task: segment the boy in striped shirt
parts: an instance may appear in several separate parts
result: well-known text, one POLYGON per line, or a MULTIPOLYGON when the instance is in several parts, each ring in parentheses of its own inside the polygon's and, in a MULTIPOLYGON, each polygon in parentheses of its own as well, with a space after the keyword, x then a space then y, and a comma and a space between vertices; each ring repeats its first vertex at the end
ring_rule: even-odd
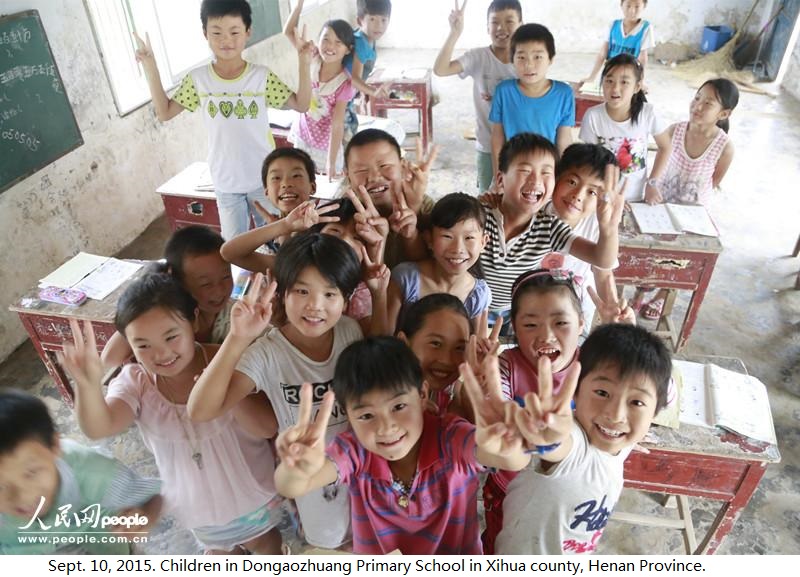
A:
POLYGON ((596 214, 599 226, 599 237, 596 243, 575 235, 569 226, 555 215, 542 211, 553 193, 558 154, 554 145, 544 137, 531 133, 519 133, 504 143, 499 155, 499 169, 496 177, 499 199, 492 203, 495 207, 486 209, 486 232, 489 238, 480 259, 485 279, 492 292, 490 323, 501 321, 504 325, 504 335, 510 327, 511 286, 520 274, 540 267, 545 256, 552 252, 570 254, 601 269, 611 269, 616 261, 618 249, 618 227, 624 204, 624 187, 618 191, 619 170, 614 166, 607 167, 603 189, 599 195, 596 214))
POLYGON ((473 406, 480 407, 475 426, 454 415, 437 416, 424 410, 429 391, 414 353, 401 341, 392 337, 375 337, 352 343, 339 355, 332 386, 339 406, 344 407, 352 430, 338 435, 325 451, 323 447, 325 429, 334 401, 329 391, 315 421, 311 422, 312 392, 310 385, 303 385, 299 423, 278 436, 276 446, 282 461, 275 474, 276 487, 282 495, 293 498, 332 483, 347 485, 350 495, 354 553, 383 554, 398 550, 404 554, 482 554, 477 511, 478 474, 486 467, 520 471, 531 459, 523 450, 517 428, 505 426, 506 404, 499 396, 499 381, 485 400, 470 369, 462 365, 461 374, 470 397, 481 397, 473 406))

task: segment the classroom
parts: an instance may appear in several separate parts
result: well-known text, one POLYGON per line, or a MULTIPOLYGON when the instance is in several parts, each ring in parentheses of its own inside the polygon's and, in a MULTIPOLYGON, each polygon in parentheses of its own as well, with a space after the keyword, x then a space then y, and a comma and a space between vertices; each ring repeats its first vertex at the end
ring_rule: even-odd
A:
MULTIPOLYGON (((599 544, 573 543, 573 553, 583 550, 603 555, 680 555, 689 551, 730 555, 796 554, 800 549, 800 198, 789 184, 800 179, 800 3, 794 0, 637 1, 654 30, 644 75, 647 101, 657 111, 662 129, 690 118, 690 106, 708 78, 730 77, 738 87, 738 104, 730 111, 729 141, 735 145, 735 155, 720 187, 703 203, 720 238, 704 236, 694 246, 685 234, 668 246, 635 238, 639 222, 632 212, 621 212, 617 281, 630 305, 639 287, 672 289, 644 294, 637 325, 664 337, 675 358, 743 371, 765 384, 776 443, 733 441, 717 428, 715 442, 750 456, 742 481, 720 477, 718 488, 689 491, 668 504, 647 474, 629 479, 632 465, 625 465, 625 485, 599 544), (725 25, 739 32, 732 58, 745 65, 737 70, 714 57, 726 48, 701 46, 725 25), (666 285, 647 278, 637 266, 654 251, 666 285), (720 501, 738 504, 726 516, 720 501), (658 305, 655 316, 641 312, 658 305)), ((51 156, 24 169, 0 162, 0 393, 17 388, 43 399, 62 437, 98 448, 146 479, 160 474, 139 426, 127 427, 113 436, 91 434, 78 425, 78 412, 64 400, 66 374, 56 360, 56 340, 70 342, 69 324, 54 323, 35 304, 19 304, 32 294, 35 297, 39 281, 80 252, 153 262, 165 256, 165 245, 177 227, 198 216, 205 225, 209 202, 217 215, 213 190, 204 195, 198 190, 169 204, 164 185, 196 163, 206 163, 210 136, 201 114, 180 114, 161 122, 149 88, 147 62, 136 63, 133 29, 154 55, 168 96, 183 91, 186 72, 210 60, 209 40, 203 37, 199 0, 172 1, 148 13, 137 0, 4 0, 0 6, 0 53, 12 42, 3 40, 6 18, 36 10, 54 67, 44 72, 51 79, 49 102, 65 104, 59 116, 68 123, 56 138, 63 147, 51 156), (48 332, 48 338, 32 339, 31 334, 48 332)), ((405 135, 403 155, 426 174, 422 206, 458 191, 474 197, 487 191, 477 186, 480 158, 495 164, 486 169, 497 187, 496 173, 510 186, 511 177, 492 159, 496 126, 503 135, 507 124, 490 122, 492 142, 483 157, 476 157, 476 101, 471 78, 461 78, 457 69, 439 74, 469 49, 487 46, 487 0, 395 0, 380 40, 370 90, 380 90, 363 112, 388 112, 387 119, 366 120, 394 135, 405 135), (453 18, 462 20, 463 32, 452 35, 453 18), (414 148, 418 134, 424 140, 422 154, 414 148)), ((287 106, 301 102, 304 49, 310 62, 311 78, 323 72, 327 56, 320 31, 336 30, 325 23, 338 18, 358 27, 357 0, 305 0, 293 38, 282 33, 298 0, 252 0, 255 41, 244 51, 244 60, 267 67, 289 95, 287 106), (319 44, 322 64, 314 64, 308 39, 319 44)), ((612 21, 624 17, 620 8, 630 0, 521 0, 522 22, 546 25, 555 40, 555 55, 546 76, 575 91, 596 63, 612 21)), ((132 550, 141 554, 201 555, 205 548, 173 515, 163 515, 145 542, 132 550)), ((31 105, 12 101, 20 92, 0 54, 0 133, 31 105)), ((327 546, 302 540, 293 529, 288 512, 276 527, 293 554, 327 546)), ((342 143, 338 152, 311 153, 319 174, 332 166, 340 178, 349 159, 342 143)), ((408 320, 402 299, 373 334, 394 334, 408 320)), ((407 484, 392 470, 389 480, 400 508, 406 508, 416 471, 407 484)), ((580 91, 585 105, 603 105, 600 73, 580 91)), ((321 406, 333 375, 305 375, 316 387, 308 397, 321 406)), ((388 201, 392 217, 416 212, 406 191, 388 201)), ((330 426, 346 429, 349 416, 337 395, 330 426)), ((278 116, 271 111, 272 132, 279 146, 286 132, 289 138, 317 138, 274 126, 278 116)), ((704 445, 679 446, 686 441, 670 434, 655 435, 664 442, 678 438, 676 450, 704 454, 704 445)), ((302 407, 305 389, 288 384, 280 393, 302 407)), ((254 366, 268 372, 245 354, 251 390, 261 390, 254 366)), ((269 410, 272 435, 284 430, 279 409, 269 410)), ((610 216, 615 199, 598 194, 598 220, 602 209, 610 216)), ((202 471, 202 456, 191 443, 196 425, 189 424, 191 456, 202 471)), ((325 175, 317 174, 317 195, 334 189, 325 175)), ((558 443, 533 443, 532 452, 558 451, 558 443)), ((421 232, 404 238, 434 252, 421 232)), ((598 502, 587 508, 586 517, 609 515, 598 502)), ((220 113, 244 118, 257 115, 245 108, 220 113)), ((652 169, 657 148, 652 138, 645 162, 652 169)), ((477 488, 479 519, 483 524, 485 495, 477 488)), ((74 311, 103 310, 91 300, 74 311)), ((567 131, 574 142, 584 140, 577 127, 567 131)), ((324 213, 312 210, 315 224, 326 222, 324 213)), ((0 140, 0 155, 6 156, 11 141, 0 140)), ((482 256, 487 290, 493 281, 482 256)), ((728 470, 712 458, 706 467, 728 470)), ((485 233, 499 230, 488 218, 485 233)), ((2 510, 0 510, 0 551, 2 551, 2 510)))

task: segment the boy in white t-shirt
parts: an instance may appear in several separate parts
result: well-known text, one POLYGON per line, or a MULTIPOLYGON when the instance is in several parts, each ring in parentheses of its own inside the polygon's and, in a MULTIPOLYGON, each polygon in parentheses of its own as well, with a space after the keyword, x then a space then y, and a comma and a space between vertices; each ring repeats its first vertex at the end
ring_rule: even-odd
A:
POLYGON ((456 7, 449 16, 450 33, 438 55, 434 67, 434 73, 438 76, 449 76, 457 74, 463 79, 469 76, 473 77, 473 96, 476 118, 476 159, 477 179, 479 194, 489 189, 493 178, 491 152, 491 130, 488 118, 495 87, 502 81, 516 76, 510 53, 510 41, 513 34, 522 22, 522 10, 519 0, 493 0, 488 8, 487 17, 488 32, 491 42, 489 46, 471 49, 456 59, 452 58, 454 47, 463 30, 464 23, 463 19, 466 0, 460 8, 456 7))
POLYGON ((587 553, 594 551, 623 488, 623 464, 633 445, 644 438, 656 413, 666 405, 671 371, 671 357, 662 340, 644 329, 629 325, 609 324, 596 329, 581 347, 579 363, 574 363, 558 395, 552 395, 552 373, 549 357, 541 356, 539 364, 539 394, 526 393, 524 408, 515 407, 514 419, 531 452, 539 455, 509 485, 503 509, 503 528, 496 540, 496 554, 564 554, 587 553), (577 385, 574 415, 570 405, 577 385))
POLYGON ((260 227, 265 222, 255 208, 255 201, 268 205, 260 178, 262 161, 276 147, 269 127, 268 108, 289 108, 302 112, 308 110, 311 95, 310 66, 313 44, 298 35, 295 46, 299 56, 299 84, 295 93, 266 67, 245 61, 241 55, 252 32, 251 8, 245 0, 202 0, 201 17, 204 34, 214 55, 213 62, 191 70, 170 99, 164 90, 149 39, 145 42, 136 36, 138 46, 136 56, 143 66, 158 119, 163 122, 170 120, 186 109, 193 111, 200 110, 208 132, 208 161, 214 185, 223 237, 229 239, 248 231, 251 216, 260 227))

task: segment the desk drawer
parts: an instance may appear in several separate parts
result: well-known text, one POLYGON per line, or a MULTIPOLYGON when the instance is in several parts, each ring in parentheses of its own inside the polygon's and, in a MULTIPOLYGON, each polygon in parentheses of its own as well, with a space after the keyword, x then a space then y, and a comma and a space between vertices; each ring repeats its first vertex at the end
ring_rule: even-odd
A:
MULTIPOLYGON (((27 315, 27 319, 36 335, 43 345, 50 345, 47 348, 54 350, 60 350, 65 340, 72 340, 72 335, 68 320, 62 317, 47 316, 41 315, 27 315)), ((98 350, 102 350, 107 342, 116 331, 112 322, 92 322, 98 346, 98 350)))
POLYGON ((651 450, 650 454, 632 452, 624 464, 624 479, 627 487, 649 491, 683 494, 711 499, 726 500, 732 498, 736 493, 750 466, 750 462, 720 457, 673 452, 651 450))
POLYGON ((631 249, 621 246, 618 258, 620 267, 614 271, 615 278, 621 284, 634 284, 638 286, 656 286, 668 288, 694 289, 698 284, 707 265, 712 267, 717 255, 709 253, 692 253, 677 251, 651 251, 640 249, 631 249))
POLYGON ((162 194, 162 198, 165 208, 165 212, 173 230, 192 224, 203 225, 219 228, 219 215, 215 199, 205 198, 196 198, 184 196, 173 196, 162 194))

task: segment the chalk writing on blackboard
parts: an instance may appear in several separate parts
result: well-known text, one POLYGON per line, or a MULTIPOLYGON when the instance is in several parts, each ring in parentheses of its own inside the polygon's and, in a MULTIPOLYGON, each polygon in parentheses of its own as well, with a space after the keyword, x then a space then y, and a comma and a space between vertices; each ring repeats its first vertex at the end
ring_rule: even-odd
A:
POLYGON ((0 191, 4 190, 81 145, 83 141, 37 10, 32 10, 0 18, 0 191))

